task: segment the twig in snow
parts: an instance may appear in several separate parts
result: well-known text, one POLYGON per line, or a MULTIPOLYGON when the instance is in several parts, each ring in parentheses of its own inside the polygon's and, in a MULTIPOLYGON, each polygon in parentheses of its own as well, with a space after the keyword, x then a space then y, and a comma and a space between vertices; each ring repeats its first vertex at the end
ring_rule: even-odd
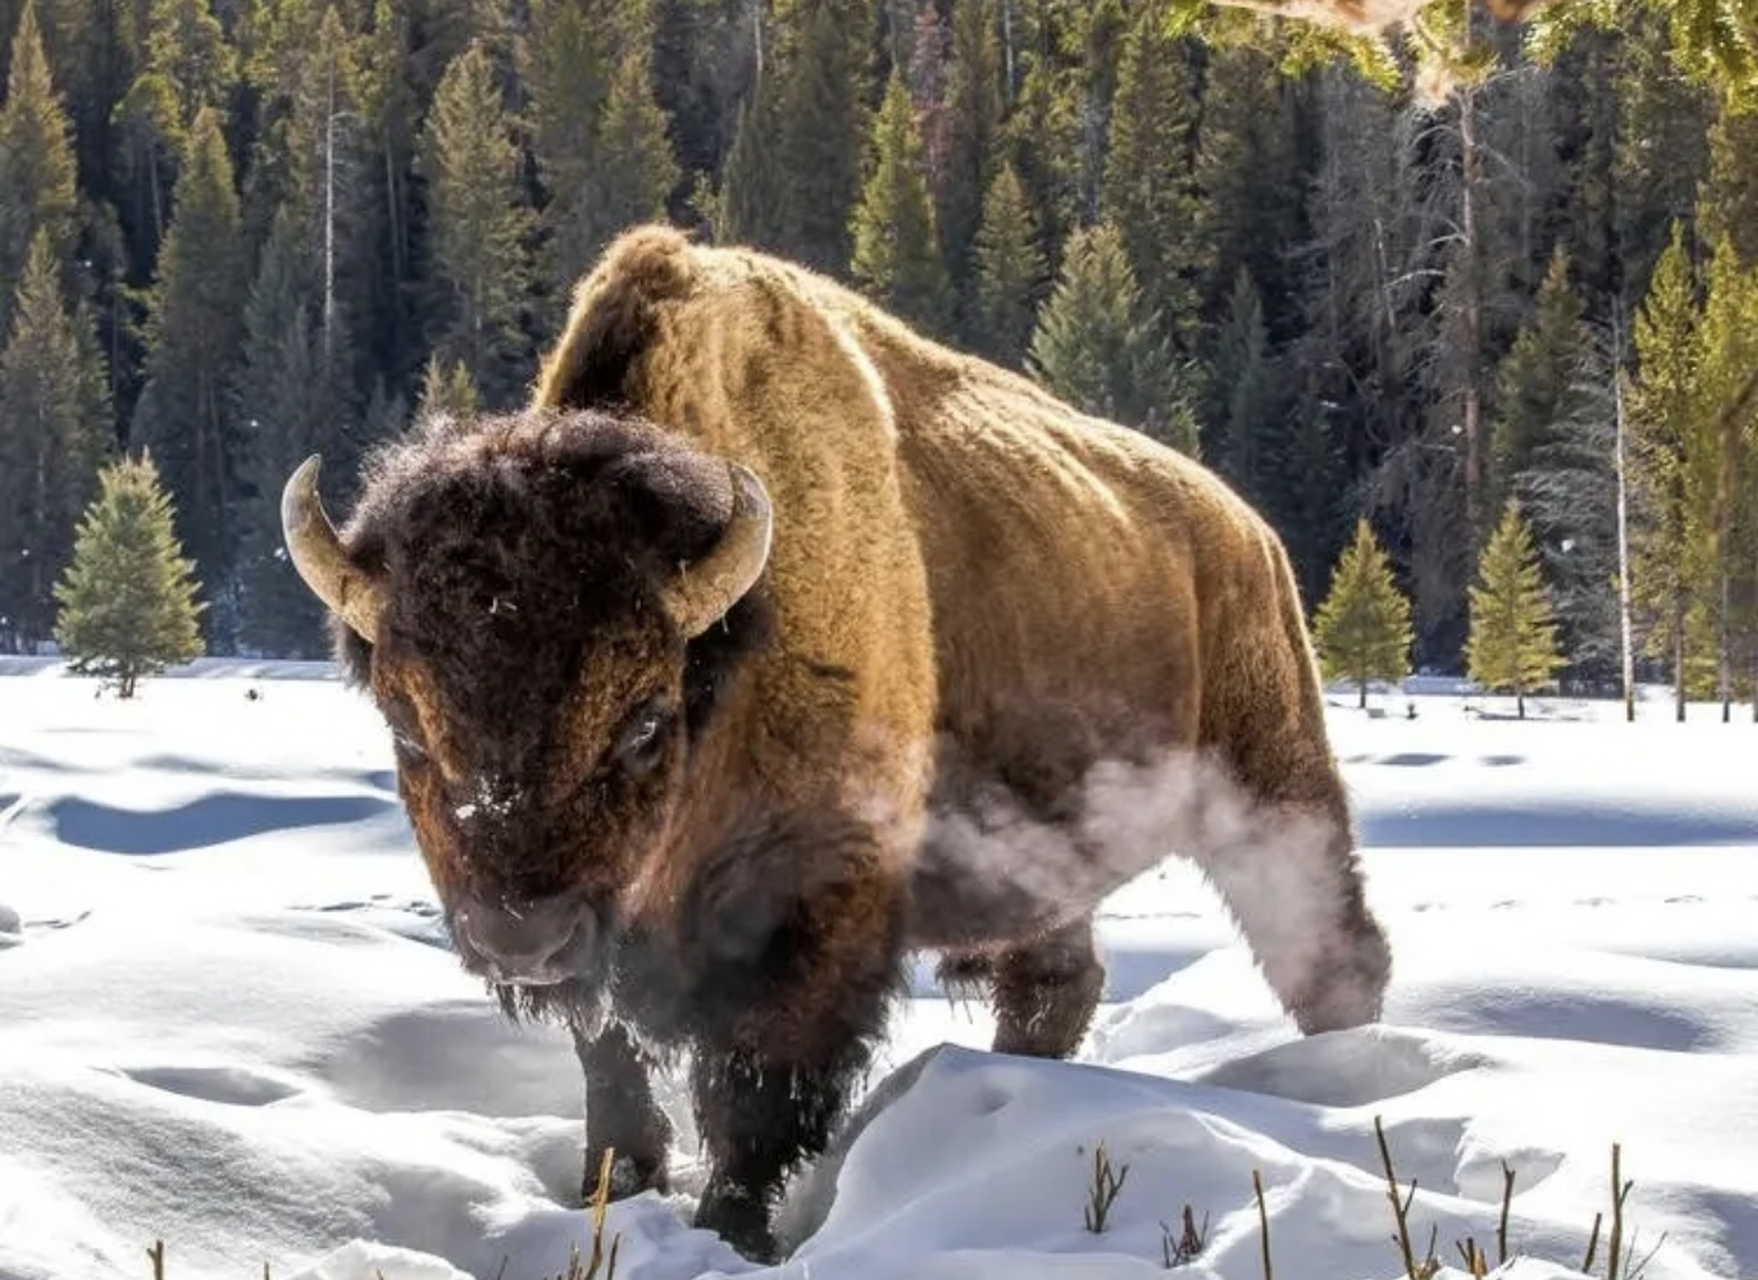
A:
POLYGON ((157 1239, 153 1245, 147 1247, 146 1252, 151 1260, 153 1280, 165 1280, 164 1260, 165 1256, 165 1247, 162 1239, 157 1239))
POLYGON ((1262 1248, 1262 1264, 1263 1280, 1273 1280, 1271 1250, 1268 1219, 1261 1176, 1258 1170, 1254 1169, 1252 1176, 1259 1213, 1262 1248))
POLYGON ((1625 1280, 1639 1280, 1646 1270, 1665 1242, 1667 1233, 1663 1232, 1652 1248, 1637 1261, 1634 1254, 1637 1232, 1632 1232, 1631 1240, 1626 1252, 1626 1262, 1624 1270, 1625 1280))
POLYGON ((1506 1265, 1508 1257, 1508 1224, 1513 1190, 1515 1183, 1515 1170, 1504 1160, 1502 1164, 1504 1187, 1497 1233, 1498 1257, 1498 1266, 1506 1265))
POLYGON ((1596 1212, 1584 1260, 1580 1268, 1584 1273, 1591 1274, 1597 1251, 1598 1242, 1604 1214, 1596 1212))
POLYGON ((1622 1181, 1620 1172, 1621 1144, 1613 1143, 1611 1150, 1611 1181, 1614 1194, 1612 1212, 1612 1221, 1607 1249, 1607 1280, 1619 1280, 1619 1270, 1622 1262, 1623 1222, 1623 1212, 1626 1199, 1633 1185, 1633 1181, 1622 1181))

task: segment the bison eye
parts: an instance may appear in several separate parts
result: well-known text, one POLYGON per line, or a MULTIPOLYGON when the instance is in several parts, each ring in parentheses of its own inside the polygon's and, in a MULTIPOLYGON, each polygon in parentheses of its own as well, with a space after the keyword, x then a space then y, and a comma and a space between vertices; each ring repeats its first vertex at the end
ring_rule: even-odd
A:
POLYGON ((614 750, 615 759, 627 772, 638 775, 648 771, 657 764, 663 753, 665 734, 670 722, 670 711, 656 701, 639 706, 625 721, 619 732, 614 750))

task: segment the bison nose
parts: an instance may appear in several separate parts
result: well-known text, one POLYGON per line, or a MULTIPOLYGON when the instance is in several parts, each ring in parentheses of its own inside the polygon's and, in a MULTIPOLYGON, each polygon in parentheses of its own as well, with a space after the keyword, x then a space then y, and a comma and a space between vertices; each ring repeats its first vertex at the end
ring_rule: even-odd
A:
POLYGON ((535 901, 506 899, 494 903, 472 900, 458 906, 456 920, 469 947, 478 954, 493 980, 508 984, 545 985, 584 975, 594 948, 597 927, 592 912, 575 896, 565 895, 535 901))

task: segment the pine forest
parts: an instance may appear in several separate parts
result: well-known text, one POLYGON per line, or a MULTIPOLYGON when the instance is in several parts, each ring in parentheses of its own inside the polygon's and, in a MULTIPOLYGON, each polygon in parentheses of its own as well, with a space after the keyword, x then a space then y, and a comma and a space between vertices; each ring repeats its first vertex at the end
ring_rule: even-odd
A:
POLYGON ((322 657, 323 620, 281 552, 278 497, 293 466, 319 451, 330 510, 345 511, 363 453, 426 410, 508 409, 522 402, 580 275, 622 227, 663 217, 705 239, 762 246, 843 280, 927 332, 1035 378, 1073 402, 1201 457, 1265 513, 1286 541, 1314 616, 1345 553, 1382 555, 1396 589, 1397 666, 1460 674, 1496 647, 1469 637, 1499 574, 1542 591, 1544 657, 1496 660, 1577 693, 1617 695, 1626 663, 1694 698, 1750 699, 1758 667, 1758 116, 1751 108, 1753 15, 1721 0, 1561 0, 1520 24, 1447 0, 1385 38, 1189 0, 0 0, 0 651, 35 652, 55 642, 60 585, 108 463, 149 457, 169 498, 207 653, 322 657))

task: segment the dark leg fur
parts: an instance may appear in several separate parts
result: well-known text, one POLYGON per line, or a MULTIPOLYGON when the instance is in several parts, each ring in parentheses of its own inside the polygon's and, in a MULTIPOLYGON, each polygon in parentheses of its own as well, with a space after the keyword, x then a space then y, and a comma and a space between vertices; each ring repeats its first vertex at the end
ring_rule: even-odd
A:
POLYGON ((1106 973, 1095 952, 1090 918, 1052 931, 1030 944, 1014 948, 1000 956, 994 966, 994 998, 997 1023, 994 1052, 1051 1058, 1067 1058, 1078 1048, 1100 1000, 1106 973))
POLYGON ((904 884, 881 864, 871 828, 846 814, 826 812, 758 813, 731 836, 679 897, 676 935, 631 948, 620 973, 619 1000, 653 1035, 690 1048, 696 1113, 711 1172, 697 1212, 696 1224, 719 1233, 748 1258, 772 1261, 771 1204, 796 1162, 821 1153, 903 985, 904 884))
POLYGON ((575 1030, 576 1051, 585 1074, 587 1149, 583 1180, 583 1199, 589 1203, 595 1193, 605 1150, 614 1149, 610 1194, 612 1199, 623 1199, 650 1190, 668 1190, 667 1156, 672 1136, 672 1126, 653 1098, 648 1065, 623 1027, 613 1021, 595 1038, 588 1040, 575 1030))
POLYGON ((864 1048, 824 1067, 808 1068, 767 1065, 745 1050, 716 1056, 698 1055, 693 1073, 698 1123, 714 1169, 701 1198, 695 1220, 696 1226, 717 1232, 747 1259, 766 1263, 779 1260, 770 1222, 771 1205, 787 1174, 798 1161, 822 1152, 847 1102, 851 1083, 868 1056, 864 1048))

